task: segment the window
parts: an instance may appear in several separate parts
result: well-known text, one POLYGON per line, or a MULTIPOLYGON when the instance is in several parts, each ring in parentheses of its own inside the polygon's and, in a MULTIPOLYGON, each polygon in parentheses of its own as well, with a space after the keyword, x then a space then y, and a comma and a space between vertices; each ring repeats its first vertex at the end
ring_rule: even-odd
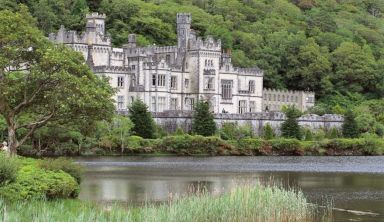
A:
POLYGON ((240 114, 248 112, 247 111, 247 109, 246 100, 239 100, 239 112, 240 114))
POLYGON ((226 67, 225 70, 228 71, 229 71, 229 65, 224 66, 226 67))
POLYGON ((163 112, 166 108, 166 97, 158 97, 158 112, 163 112))
POLYGON ((130 66, 133 67, 130 69, 135 70, 135 65, 130 66))
POLYGON ((125 109, 124 104, 124 96, 118 96, 117 101, 117 106, 118 110, 122 110, 125 109))
POLYGON ((280 95, 278 95, 278 101, 280 101, 280 95))
POLYGON ((298 102, 298 96, 295 96, 295 102, 298 102))
POLYGON ((169 64, 170 64, 171 60, 171 56, 170 55, 166 55, 166 63, 169 64))
POLYGON ((170 109, 173 110, 177 110, 178 109, 177 104, 178 106, 177 102, 177 98, 171 98, 170 103, 170 109))
POLYGON ((232 87, 233 83, 232 80, 222 80, 221 84, 222 90, 222 99, 232 99, 232 87))
POLYGON ((276 95, 273 95, 273 101, 276 101, 276 95))
POLYGON ((206 77, 205 80, 205 89, 214 89, 214 77, 206 77))
POLYGON ((151 110, 152 112, 156 112, 156 97, 154 96, 152 96, 151 101, 151 110))
POLYGON ((249 91, 250 93, 254 93, 255 91, 255 81, 254 80, 250 80, 249 83, 249 91))
POLYGON ((175 76, 171 76, 171 89, 177 89, 177 77, 175 76))
POLYGON ((189 79, 185 79, 185 88, 189 88, 189 79))
POLYGON ((282 102, 285 102, 285 97, 286 96, 282 95, 282 102))
POLYGON ((152 86, 156 86, 156 74, 153 74, 152 77, 152 86))
POLYGON ((193 110, 194 108, 194 98, 185 98, 185 105, 187 110, 193 110))
POLYGON ((292 95, 291 98, 290 102, 294 102, 294 99, 292 95))
POLYGON ((165 75, 161 74, 163 75, 158 75, 158 86, 163 87, 165 86, 165 75))
POLYGON ((124 77, 120 76, 119 76, 117 80, 118 80, 117 85, 119 88, 123 88, 124 86, 124 77))
POLYGON ((249 104, 249 112, 252 113, 256 112, 256 102, 254 101, 250 101, 249 104))

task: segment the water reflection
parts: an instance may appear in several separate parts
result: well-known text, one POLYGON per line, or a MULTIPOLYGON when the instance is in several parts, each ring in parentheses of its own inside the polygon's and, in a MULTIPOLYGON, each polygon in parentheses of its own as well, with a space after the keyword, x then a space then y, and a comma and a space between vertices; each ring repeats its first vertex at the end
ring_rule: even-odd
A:
POLYGON ((79 160, 87 164, 88 171, 85 176, 80 195, 81 199, 97 201, 120 201, 129 203, 138 204, 148 201, 155 202, 167 201, 170 193, 181 195, 185 195, 194 191, 193 188, 203 187, 210 192, 222 192, 230 189, 242 183, 251 183, 257 181, 264 183, 278 183, 285 187, 302 189, 311 202, 317 203, 322 202, 326 199, 333 199, 335 207, 339 208, 380 213, 378 217, 359 216, 343 212, 335 212, 334 221, 356 220, 363 221, 384 221, 384 173, 376 173, 383 171, 382 162, 384 158, 372 158, 368 164, 358 157, 352 158, 329 158, 328 163, 324 157, 319 159, 313 158, 280 158, 279 162, 277 158, 255 157, 249 158, 245 157, 219 158, 154 158, 132 157, 130 158, 116 158, 86 159, 79 160), (358 173, 339 172, 349 168, 358 173), (294 172, 289 170, 298 169, 294 172))

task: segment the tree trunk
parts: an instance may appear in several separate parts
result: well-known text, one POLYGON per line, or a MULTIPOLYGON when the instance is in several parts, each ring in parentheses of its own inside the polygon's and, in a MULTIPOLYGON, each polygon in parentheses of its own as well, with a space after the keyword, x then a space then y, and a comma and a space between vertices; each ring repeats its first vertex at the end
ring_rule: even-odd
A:
POLYGON ((13 122, 14 121, 10 121, 13 123, 8 126, 8 144, 11 156, 15 156, 17 153, 17 148, 19 147, 19 143, 16 137, 16 133, 15 126, 13 122))
POLYGON ((121 132, 121 154, 125 153, 124 152, 124 149, 123 136, 121 132))

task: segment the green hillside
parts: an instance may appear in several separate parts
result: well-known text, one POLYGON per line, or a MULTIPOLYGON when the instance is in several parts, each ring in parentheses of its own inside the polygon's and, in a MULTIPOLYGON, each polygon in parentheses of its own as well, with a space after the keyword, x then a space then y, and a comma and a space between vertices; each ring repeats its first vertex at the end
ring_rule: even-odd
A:
MULTIPOLYGON (((192 12, 192 27, 204 36, 211 35, 222 40, 224 49, 231 49, 235 65, 249 67, 256 65, 265 70, 265 87, 274 88, 284 88, 316 91, 319 100, 325 101, 327 109, 338 104, 344 109, 350 104, 368 99, 381 99, 384 95, 384 0, 191 0, 149 0, 143 1, 135 0, 20 0, 17 2, 26 4, 37 21, 40 28, 47 34, 58 29, 61 24, 69 28, 81 31, 85 25, 84 15, 88 12, 95 11, 107 14, 107 30, 112 36, 114 45, 120 46, 126 42, 129 33, 139 33, 139 44, 171 45, 176 43, 175 16, 177 12, 192 12)), ((0 8, 17 9, 16 0, 0 0, 0 8)))

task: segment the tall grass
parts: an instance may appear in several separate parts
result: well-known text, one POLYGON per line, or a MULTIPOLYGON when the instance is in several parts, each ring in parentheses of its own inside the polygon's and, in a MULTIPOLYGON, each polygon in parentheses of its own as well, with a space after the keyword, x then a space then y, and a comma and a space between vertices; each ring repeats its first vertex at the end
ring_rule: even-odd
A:
POLYGON ((126 209, 118 205, 107 208, 90 203, 73 200, 69 200, 46 202, 42 201, 32 202, 6 203, 0 200, 0 216, 3 221, 36 221, 43 222, 58 221, 85 222, 98 221, 102 222, 117 221, 171 222, 220 221, 299 221, 317 221, 314 207, 309 204, 301 192, 297 192, 292 190, 287 191, 275 186, 267 187, 257 184, 254 186, 245 186, 236 188, 229 192, 217 196, 204 192, 189 197, 172 200, 172 197, 167 203, 160 205, 145 204, 145 206, 126 209))

